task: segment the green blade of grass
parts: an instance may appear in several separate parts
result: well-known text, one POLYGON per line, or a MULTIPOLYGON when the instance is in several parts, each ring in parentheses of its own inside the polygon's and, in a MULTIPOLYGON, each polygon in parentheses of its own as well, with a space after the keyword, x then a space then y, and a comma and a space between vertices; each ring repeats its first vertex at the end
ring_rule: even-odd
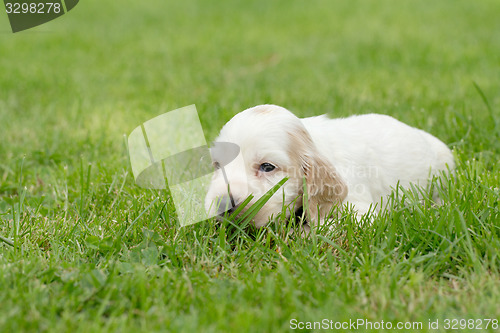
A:
MULTIPOLYGON (((258 212, 267 202, 283 185, 288 179, 288 177, 286 177, 281 180, 260 198, 239 218, 237 220, 233 225, 238 225, 238 229, 241 230, 245 228, 252 220, 258 212)), ((231 241, 235 238, 237 234, 235 233, 230 237, 229 241, 231 241)), ((245 199, 246 205, 251 200, 245 199)), ((243 209, 241 207, 240 211, 243 209)))
POLYGON ((7 244, 13 247, 15 246, 13 241, 0 235, 0 241, 2 241, 7 244))

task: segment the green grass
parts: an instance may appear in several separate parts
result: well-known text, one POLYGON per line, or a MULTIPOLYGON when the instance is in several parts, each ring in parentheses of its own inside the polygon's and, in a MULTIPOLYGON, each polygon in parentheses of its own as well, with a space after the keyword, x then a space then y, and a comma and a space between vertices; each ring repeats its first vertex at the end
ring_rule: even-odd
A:
POLYGON ((375 322, 417 321, 428 331, 428 322, 438 320, 443 332, 445 319, 500 319, 500 94, 500 3, 496 0, 423 2, 419 1, 254 1, 182 2, 86 1, 59 19, 29 31, 11 34, 5 13, 0 17, 0 332, 39 331, 90 331, 277 332, 290 330, 290 320, 307 321, 365 319, 375 322), (392 208, 382 213, 369 225, 358 227, 351 214, 344 214, 337 229, 322 228, 305 239, 290 232, 283 220, 258 230, 251 227, 241 231, 227 222, 208 221, 179 229, 168 195, 135 187, 122 137, 143 122, 167 111, 195 103, 209 142, 232 115, 248 107, 264 103, 283 105, 301 117, 326 113, 335 116, 374 112, 390 115, 432 133, 453 147, 457 163, 456 173, 444 180, 443 205, 435 207, 429 199, 417 200, 417 189, 394 194, 392 208))

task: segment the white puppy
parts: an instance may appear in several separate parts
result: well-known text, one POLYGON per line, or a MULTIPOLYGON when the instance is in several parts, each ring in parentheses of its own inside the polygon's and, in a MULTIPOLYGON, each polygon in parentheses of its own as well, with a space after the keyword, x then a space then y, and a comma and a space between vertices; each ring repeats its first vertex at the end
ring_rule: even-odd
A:
POLYGON ((240 163, 230 163, 221 168, 218 161, 214 160, 216 170, 206 197, 206 210, 215 214, 217 204, 233 209, 252 193, 253 197, 250 205, 286 176, 290 179, 276 192, 254 218, 255 226, 262 226, 281 212, 283 205, 288 205, 295 200, 294 209, 304 206, 309 222, 314 224, 323 221, 334 207, 340 208, 351 203, 360 215, 372 209, 379 209, 382 201, 398 184, 407 188, 411 183, 426 186, 430 176, 454 167, 453 155, 445 144, 430 134, 407 125, 387 115, 371 114, 335 119, 320 116, 300 119, 284 108, 273 105, 261 105, 246 110, 233 117, 222 129, 216 141, 234 143, 240 147, 240 163), (303 202, 304 187, 307 192, 308 202, 303 202), (306 187, 302 186, 305 178, 306 187))

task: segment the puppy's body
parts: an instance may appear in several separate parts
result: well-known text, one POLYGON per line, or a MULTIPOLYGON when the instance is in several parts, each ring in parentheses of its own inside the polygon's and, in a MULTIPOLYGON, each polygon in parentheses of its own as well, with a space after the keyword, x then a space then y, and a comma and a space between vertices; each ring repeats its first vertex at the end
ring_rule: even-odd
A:
POLYGON ((228 196, 228 186, 224 178, 229 182, 233 200, 236 206, 251 193, 255 201, 285 176, 289 178, 282 188, 268 201, 255 218, 255 225, 262 226, 279 213, 283 205, 288 205, 297 199, 295 207, 303 205, 307 208, 309 221, 315 223, 323 220, 333 207, 350 203, 361 214, 367 213, 371 207, 380 208, 381 202, 398 184, 407 188, 411 182, 425 187, 430 176, 454 166, 453 156, 445 144, 430 134, 404 124, 389 116, 372 114, 333 119, 322 116, 300 119, 284 108, 273 105, 262 105, 240 112, 225 125, 216 141, 239 144, 244 164, 231 163, 225 167, 225 177, 220 169, 216 171, 206 197, 206 209, 214 211, 214 202, 228 196), (305 178, 308 202, 303 201, 303 179, 305 178))
POLYGON ((301 120, 319 151, 323 153, 325 158, 335 167, 339 175, 345 182, 348 188, 347 195, 343 201, 353 204, 360 214, 366 213, 371 204, 380 204, 382 198, 390 194, 398 184, 406 188, 412 183, 425 187, 430 177, 445 169, 447 164, 452 169, 454 165, 452 154, 446 145, 438 139, 427 132, 409 126, 387 115, 373 114, 352 116, 347 118, 329 119, 325 116, 306 118, 301 120))

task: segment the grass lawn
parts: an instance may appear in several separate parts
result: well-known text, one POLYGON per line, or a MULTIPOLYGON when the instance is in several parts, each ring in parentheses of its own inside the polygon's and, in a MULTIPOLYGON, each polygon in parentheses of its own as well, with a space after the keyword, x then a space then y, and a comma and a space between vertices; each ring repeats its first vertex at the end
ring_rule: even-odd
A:
MULTIPOLYGON (((59 19, 25 32, 11 34, 6 13, 0 14, 0 331, 93 332, 146 332, 159 331, 206 332, 283 332, 299 327, 326 319, 335 323, 363 320, 373 323, 374 331, 407 322, 423 324, 406 332, 445 331, 447 327, 500 332, 500 19, 499 0, 387 1, 228 1, 85 1, 59 19), (395 193, 393 208, 382 213, 369 226, 358 227, 351 214, 344 215, 337 229, 322 228, 305 239, 288 235, 284 220, 258 230, 252 227, 240 232, 226 223, 207 221, 180 229, 167 194, 139 188, 134 183, 123 137, 143 122, 165 112, 196 103, 208 142, 214 139, 223 124, 241 110, 262 103, 280 104, 302 117, 327 113, 334 117, 373 112, 387 114, 434 134, 453 148, 457 164, 456 173, 444 180, 443 205, 435 207, 429 200, 417 201, 414 191, 395 193)), ((362 325, 345 329, 362 332, 368 327, 362 325)))

